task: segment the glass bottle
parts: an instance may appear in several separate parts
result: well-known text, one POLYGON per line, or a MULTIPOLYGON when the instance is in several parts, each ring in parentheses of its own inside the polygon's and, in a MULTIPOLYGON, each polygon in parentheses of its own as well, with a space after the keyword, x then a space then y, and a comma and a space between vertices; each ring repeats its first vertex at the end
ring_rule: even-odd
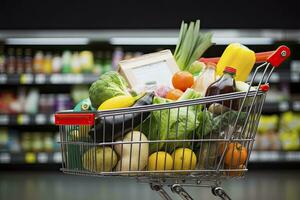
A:
MULTIPOLYGON (((207 88, 205 96, 212 96, 222 94, 231 93, 236 91, 236 86, 235 82, 234 77, 236 73, 236 69, 232 67, 226 67, 224 71, 224 74, 217 80, 213 83, 207 88)), ((238 109, 238 105, 236 100, 225 100, 222 102, 216 102, 222 105, 236 110, 238 109)), ((207 104, 207 107, 211 106, 209 105, 211 104, 207 104)))

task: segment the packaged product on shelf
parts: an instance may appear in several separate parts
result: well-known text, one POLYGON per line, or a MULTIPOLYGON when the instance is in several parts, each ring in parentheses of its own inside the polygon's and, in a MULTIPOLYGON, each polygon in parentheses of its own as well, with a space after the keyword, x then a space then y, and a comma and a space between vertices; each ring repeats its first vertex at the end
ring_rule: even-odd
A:
POLYGON ((284 112, 281 117, 279 135, 280 133, 280 140, 282 144, 282 148, 285 150, 299 150, 300 148, 300 115, 292 112, 284 112))
POLYGON ((72 55, 70 51, 64 51, 62 55, 62 73, 70 73, 71 71, 71 61, 72 55))
POLYGON ((84 99, 89 97, 89 93, 88 90, 89 90, 88 86, 82 85, 76 85, 72 87, 71 91, 71 95, 72 99, 75 104, 77 103, 83 99, 84 99))
POLYGON ((112 70, 112 57, 111 52, 107 51, 108 52, 105 52, 104 58, 104 62, 102 72, 103 73, 107 72, 112 70))
MULTIPOLYGON (((55 111, 62 110, 72 109, 73 105, 73 102, 72 102, 69 94, 58 94, 56 97, 55 103, 51 106, 55 105, 54 111, 55 109, 55 111)), ((53 106, 51 109, 52 111, 49 112, 53 112, 53 106)))
POLYGON ((40 95, 38 90, 33 88, 29 90, 29 92, 26 99, 24 107, 24 111, 27 113, 34 114, 38 112, 39 99, 40 95))
POLYGON ((16 64, 16 60, 14 48, 9 48, 8 51, 6 66, 6 70, 8 74, 12 74, 16 73, 16 67, 15 69, 16 64))
POLYGON ((55 73, 59 73, 61 72, 62 64, 62 60, 59 54, 55 54, 52 60, 52 72, 55 73))
POLYGON ((54 151, 60 151, 61 145, 60 147, 59 141, 60 143, 60 136, 59 132, 56 132, 54 135, 54 139, 53 137, 54 143, 54 151))
POLYGON ((103 52, 101 51, 97 51, 95 54, 95 58, 93 72, 95 74, 101 74, 103 71, 104 62, 103 58, 104 60, 103 52))
POLYGON ((33 142, 32 140, 32 151, 36 152, 40 152, 43 151, 43 144, 42 137, 40 132, 34 132, 32 138, 33 142))
POLYGON ((8 144, 9 140, 8 129, 6 128, 0 128, 0 150, 8 149, 8 144))
POLYGON ((51 74, 52 72, 52 56, 51 52, 47 52, 45 56, 44 62, 43 71, 45 74, 51 74))
POLYGON ((72 73, 79 74, 81 72, 81 68, 80 57, 78 52, 74 52, 72 56, 71 63, 72 70, 71 71, 72 73))
POLYGON ((3 46, 0 46, 0 73, 5 73, 6 72, 5 65, 5 57, 3 49, 3 46))
POLYGON ((43 72, 44 62, 44 55, 42 51, 37 51, 35 54, 33 62, 33 68, 35 73, 41 73, 43 72))
POLYGON ((26 48, 25 50, 24 65, 24 69, 25 73, 33 73, 33 65, 32 50, 30 48, 26 48))
POLYGON ((124 53, 121 47, 117 47, 113 52, 112 57, 112 69, 116 71, 118 69, 118 65, 121 60, 123 59, 124 55, 124 53))
POLYGON ((20 88, 17 92, 17 97, 14 101, 8 102, 10 103, 9 106, 14 113, 20 113, 25 112, 26 95, 25 88, 20 88))
POLYGON ((23 73, 25 71, 24 69, 23 54, 23 50, 21 48, 17 48, 16 51, 16 72, 19 74, 23 73))
POLYGON ((32 133, 28 132, 23 132, 21 136, 21 142, 22 150, 25 152, 32 151, 33 144, 32 143, 33 139, 32 138, 32 133))
POLYGON ((47 133, 43 133, 43 147, 44 151, 49 152, 53 152, 54 148, 54 141, 53 134, 51 133, 45 132, 47 133))
POLYGON ((15 130, 9 130, 9 136, 8 151, 14 153, 20 152, 21 151, 21 147, 19 139, 19 135, 17 131, 15 130))
POLYGON ((94 64, 94 60, 93 53, 90 51, 81 51, 79 55, 80 57, 80 63, 82 72, 87 73, 91 73, 93 70, 94 64))
POLYGON ((281 146, 278 133, 277 131, 278 129, 278 125, 279 119, 278 115, 272 115, 268 116, 266 115, 262 115, 260 119, 260 120, 258 128, 258 135, 257 139, 255 143, 255 149, 260 150, 280 150, 281 148, 281 146))
POLYGON ((12 113, 14 112, 13 108, 10 107, 12 106, 10 106, 12 102, 16 101, 17 99, 14 93, 10 91, 1 91, 0 96, 0 113, 6 114, 8 113, 12 113))

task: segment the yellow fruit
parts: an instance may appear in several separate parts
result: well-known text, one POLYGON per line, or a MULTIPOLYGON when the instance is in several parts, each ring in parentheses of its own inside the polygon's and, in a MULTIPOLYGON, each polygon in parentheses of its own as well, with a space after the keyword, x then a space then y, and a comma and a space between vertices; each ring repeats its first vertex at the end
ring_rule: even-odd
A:
POLYGON ((106 110, 111 109, 124 108, 129 107, 133 105, 135 101, 135 98, 131 96, 127 95, 123 95, 121 96, 117 96, 109 99, 105 101, 99 106, 98 110, 106 110))
POLYGON ((117 163, 118 159, 117 155, 113 149, 109 147, 103 147, 105 148, 99 147, 92 147, 91 149, 87 150, 84 154, 82 158, 83 167, 87 170, 100 173, 104 171, 104 172, 108 172, 112 171, 112 170, 117 163))
POLYGON ((111 98, 103 102, 98 108, 98 110, 106 110, 113 109, 124 108, 132 106, 135 102, 135 101, 139 99, 143 96, 145 95, 145 93, 141 93, 141 94, 134 97, 133 97, 129 95, 122 95, 111 98))
POLYGON ((174 170, 193 170, 196 168, 197 160, 195 153, 190 149, 188 148, 179 148, 175 150, 176 151, 172 153, 172 157, 174 161, 174 170))
POLYGON ((173 166, 173 160, 170 154, 166 153, 168 152, 158 151, 160 152, 156 152, 150 155, 148 162, 148 170, 150 171, 167 170, 171 170, 173 166))

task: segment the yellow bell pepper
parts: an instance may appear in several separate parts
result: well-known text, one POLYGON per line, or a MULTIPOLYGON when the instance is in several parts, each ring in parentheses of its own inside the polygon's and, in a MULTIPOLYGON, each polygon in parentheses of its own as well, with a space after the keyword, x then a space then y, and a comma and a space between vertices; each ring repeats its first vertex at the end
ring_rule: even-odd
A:
POLYGON ((254 65, 255 61, 256 60, 254 51, 251 50, 245 46, 241 44, 237 43, 233 43, 229 45, 228 45, 218 62, 216 70, 217 74, 217 75, 221 76, 226 66, 228 66, 236 68, 236 73, 235 80, 242 81, 246 81, 254 65))

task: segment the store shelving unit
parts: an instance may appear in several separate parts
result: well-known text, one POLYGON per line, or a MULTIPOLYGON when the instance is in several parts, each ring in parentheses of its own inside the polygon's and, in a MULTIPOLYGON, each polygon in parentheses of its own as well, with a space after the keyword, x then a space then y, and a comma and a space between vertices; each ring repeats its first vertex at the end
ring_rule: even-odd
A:
MULTIPOLYGON (((177 41, 178 30, 124 30, 120 31, 114 30, 92 30, 86 31, 80 30, 60 31, 42 30, 37 31, 31 30, 25 31, 0 31, 0 41, 5 48, 10 47, 31 47, 55 50, 58 49, 62 50, 67 48, 71 49, 108 50, 112 51, 116 47, 121 47, 126 51, 139 51, 145 53, 151 52, 165 48, 173 48, 177 41), (62 41, 61 38, 68 38, 62 41)), ((300 50, 300 31, 264 30, 203 30, 214 32, 213 41, 219 48, 209 49, 205 55, 207 57, 220 55, 228 43, 235 42, 239 42, 249 46, 256 51, 265 51, 273 49, 280 44, 288 44, 294 53, 300 50)), ((59 85, 69 91, 71 85, 88 85, 98 79, 98 75, 92 74, 32 74, 28 73, 22 74, 8 74, 2 73, 0 76, 0 88, 8 86, 11 88, 15 88, 19 86, 32 87, 55 87, 59 85)), ((46 127, 41 129, 47 131, 49 126, 54 127, 53 120, 53 113, 37 113, 35 114, 0 114, 0 128, 6 126, 16 129, 25 126, 46 127)), ((61 162, 60 152, 49 153, 45 152, 39 152, 13 153, 0 151, 0 164, 57 164, 61 162)), ((300 94, 299 88, 294 84, 299 84, 300 78, 300 56, 293 53, 291 59, 285 63, 285 66, 275 71, 270 80, 270 83, 279 86, 283 83, 290 85, 290 94, 300 94)), ((300 162, 300 151, 289 152, 277 151, 254 151, 251 156, 250 162, 300 162)), ((279 113, 289 111, 300 112, 300 99, 285 99, 285 100, 273 102, 266 102, 263 108, 263 113, 270 114, 279 113)), ((259 74, 255 82, 259 81, 259 74)))
POLYGON ((98 76, 94 74, 54 74, 50 75, 42 74, 34 74, 27 73, 19 75, 17 74, 11 75, 13 74, 0 74, 0 85, 37 85, 66 84, 64 85, 73 84, 89 84, 98 79, 98 76))
POLYGON ((24 152, 20 153, 0 152, 0 164, 60 164, 62 160, 61 153, 59 152, 50 152, 52 153, 46 152, 24 152))

